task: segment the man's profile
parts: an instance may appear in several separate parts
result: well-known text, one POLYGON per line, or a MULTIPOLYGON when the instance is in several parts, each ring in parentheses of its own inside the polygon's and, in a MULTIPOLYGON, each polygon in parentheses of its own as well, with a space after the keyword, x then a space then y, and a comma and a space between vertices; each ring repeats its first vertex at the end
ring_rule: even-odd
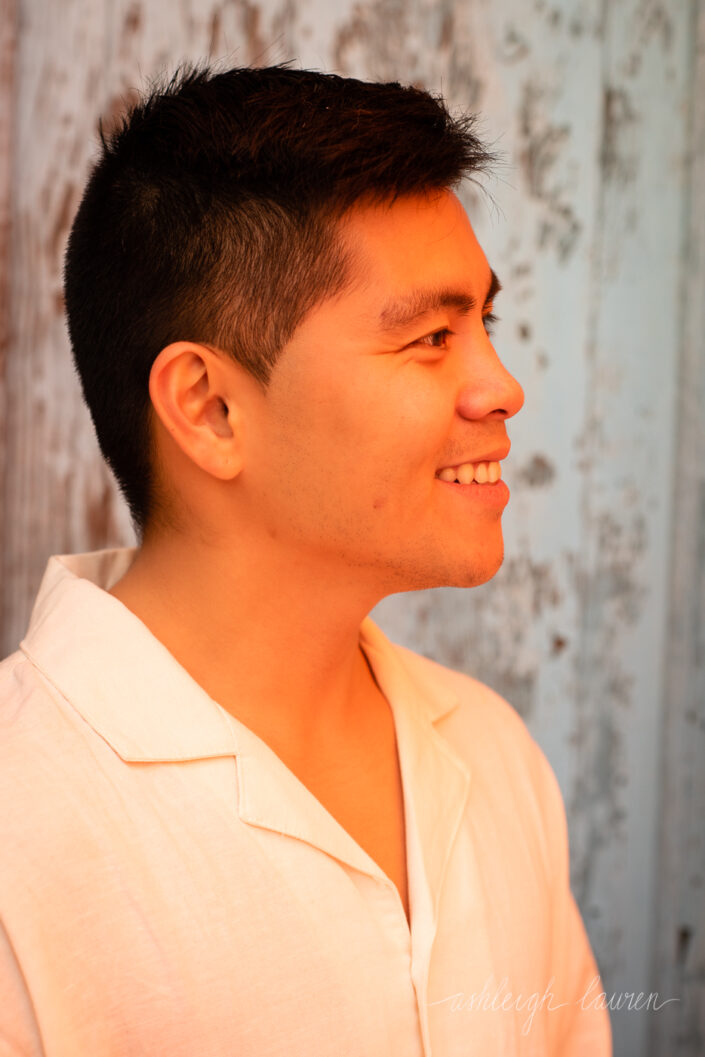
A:
POLYGON ((0 1054, 375 1057, 529 1055, 603 1057, 611 1052, 608 1013, 580 1002, 599 974, 570 888, 565 813, 554 773, 517 713, 488 687, 389 642, 367 615, 388 594, 443 586, 472 587, 492 578, 504 558, 501 519, 509 494, 500 472, 509 448, 507 422, 523 405, 523 390, 499 360, 490 336, 499 284, 455 190, 493 161, 467 117, 453 117, 440 100, 416 88, 365 82, 283 67, 183 70, 132 107, 119 127, 101 137, 101 151, 72 228, 65 260, 65 299, 74 359, 99 443, 130 507, 139 547, 51 558, 21 648, 0 666, 0 837, 8 855, 0 877, 0 1054))

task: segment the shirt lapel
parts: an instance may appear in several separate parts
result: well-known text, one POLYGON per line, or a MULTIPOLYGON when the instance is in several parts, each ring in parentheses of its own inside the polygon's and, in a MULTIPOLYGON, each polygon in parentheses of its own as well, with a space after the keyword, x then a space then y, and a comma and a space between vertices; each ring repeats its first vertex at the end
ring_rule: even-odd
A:
POLYGON ((125 762, 164 762, 233 755, 232 737, 223 710, 202 689, 135 615, 106 591, 129 566, 134 551, 126 549, 50 558, 26 634, 19 647, 41 674, 125 762))
MULTIPOLYGON (((107 591, 129 567, 135 549, 118 549, 50 559, 21 649, 46 681, 55 688, 125 762, 168 762, 224 756, 237 756, 238 810, 242 822, 307 842, 356 869, 388 882, 380 868, 267 745, 205 693, 141 621, 107 591)), ((379 686, 389 702, 394 718, 404 793, 407 828, 415 828, 435 920, 444 872, 467 800, 470 773, 435 729, 433 723, 459 704, 454 696, 410 669, 414 655, 391 643, 369 617, 361 625, 360 642, 379 686)))
POLYGON ((441 893, 445 872, 466 807, 471 777, 469 768, 452 750, 433 725, 459 705, 458 699, 428 663, 401 647, 392 644, 371 620, 367 619, 361 626, 360 641, 379 686, 389 701, 394 717, 404 792, 408 876, 411 917, 411 975, 417 997, 421 1029, 426 1048, 430 1053, 431 1045, 427 1006, 429 966, 438 925, 441 893))
POLYGON ((436 921, 444 872, 465 810, 470 783, 470 771, 435 728, 434 724, 459 704, 457 697, 446 688, 421 675, 419 658, 388 640, 377 626, 368 618, 361 626, 361 643, 379 686, 389 702, 394 716, 405 797, 411 800, 407 818, 416 825, 426 878, 432 902, 433 916, 436 921))

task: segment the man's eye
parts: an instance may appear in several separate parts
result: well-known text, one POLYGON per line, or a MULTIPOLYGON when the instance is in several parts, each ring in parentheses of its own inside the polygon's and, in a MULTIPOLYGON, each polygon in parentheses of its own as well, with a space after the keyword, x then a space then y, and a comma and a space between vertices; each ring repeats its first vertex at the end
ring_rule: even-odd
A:
MULTIPOLYGON (((452 336, 454 332, 448 328, 443 328, 417 340, 414 344, 442 350, 447 348, 448 338, 452 336)), ((483 315, 483 323, 488 334, 492 336, 494 325, 499 321, 499 317, 491 310, 483 315)))
POLYGON ((447 339, 453 332, 447 328, 443 328, 420 339, 414 344, 424 345, 431 348, 444 349, 447 347, 447 339))

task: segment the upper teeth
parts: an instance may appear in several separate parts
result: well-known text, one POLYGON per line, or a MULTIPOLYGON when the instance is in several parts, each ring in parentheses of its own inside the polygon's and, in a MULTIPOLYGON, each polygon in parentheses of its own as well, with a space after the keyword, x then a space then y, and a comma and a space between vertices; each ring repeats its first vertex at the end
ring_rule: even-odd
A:
POLYGON ((457 481, 462 484, 481 483, 494 483, 501 478, 501 467, 499 462, 466 463, 454 468, 444 468, 438 472, 437 477, 446 482, 452 482, 457 481))

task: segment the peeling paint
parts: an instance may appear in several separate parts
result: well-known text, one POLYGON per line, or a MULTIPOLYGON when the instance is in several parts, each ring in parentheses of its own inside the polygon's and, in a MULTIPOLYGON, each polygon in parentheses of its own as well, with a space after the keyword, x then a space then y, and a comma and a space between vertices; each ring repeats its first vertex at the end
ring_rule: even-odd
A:
POLYGON ((505 29, 498 51, 498 58, 505 64, 512 64, 520 62, 530 54, 530 46, 526 37, 511 23, 505 29))
POLYGON ((682 967, 686 963, 693 936, 693 932, 691 928, 687 926, 681 926, 678 930, 676 937, 676 960, 682 967))
POLYGON ((520 469, 517 475, 517 481, 524 485, 532 488, 543 487, 551 483, 554 479, 556 475, 555 465, 544 455, 537 454, 532 456, 528 463, 520 469))
POLYGON ((646 47, 656 38, 664 52, 669 52, 673 44, 674 34, 673 21, 666 5, 658 0, 642 0, 638 8, 635 20, 635 37, 642 49, 646 47))
POLYGON ((633 134, 638 117, 627 90, 608 86, 604 89, 603 100, 603 132, 600 159, 601 167, 606 180, 628 184, 634 181, 637 169, 638 161, 635 151, 633 134))
POLYGON ((556 160, 562 145, 569 137, 571 131, 567 125, 554 125, 545 117, 544 106, 546 94, 542 86, 534 81, 529 81, 524 86, 520 111, 520 130, 523 146, 520 157, 529 192, 534 197, 540 199, 549 199, 551 192, 547 186, 548 176, 556 160))
POLYGON ((569 644, 568 639, 559 634, 555 633, 552 637, 550 653, 554 657, 559 655, 566 649, 569 644))
POLYGON ((452 103, 456 101, 465 109, 474 110, 480 108, 484 85, 478 74, 474 53, 475 40, 469 29, 465 7, 450 0, 443 0, 427 5, 417 5, 399 0, 381 0, 376 5, 355 4, 349 16, 336 29, 333 42, 334 68, 345 74, 383 80, 400 80, 422 87, 441 88, 443 96, 452 103), (394 25, 394 34, 389 33, 389 25, 394 25))
POLYGON ((438 44, 440 48, 447 49, 451 47, 454 37, 455 19, 453 10, 446 10, 442 16, 441 27, 438 44))
POLYGON ((553 245, 557 251, 558 259, 564 262, 570 257, 574 250, 582 229, 581 224, 577 219, 570 205, 555 204, 546 217, 540 222, 538 236, 538 245, 542 249, 553 245))
POLYGON ((540 657, 545 653, 545 642, 537 633, 541 620, 556 612, 563 602, 563 590, 555 564, 548 562, 537 562, 525 557, 507 557, 498 576, 482 588, 483 603, 475 602, 474 594, 452 589, 419 595, 415 620, 407 629, 405 640, 442 663, 489 683, 527 719, 535 712, 540 657), (423 628, 423 644, 414 640, 423 628), (475 611, 477 619, 470 617, 475 611))
POLYGON ((620 623, 635 624, 639 618, 644 603, 648 595, 647 583, 640 578, 642 561, 647 551, 648 541, 645 518, 641 513, 634 514, 628 523, 622 523, 610 511, 604 511, 595 518, 595 534, 598 559, 596 568, 592 573, 579 576, 576 586, 587 613, 593 618, 600 618, 600 625, 609 640, 615 641, 607 627, 607 618, 611 616, 620 623), (612 614, 606 611, 607 606, 611 606, 612 614))
POLYGON ((139 3, 133 3, 128 9, 125 15, 123 25, 123 30, 124 36, 132 36, 138 34, 142 26, 142 12, 139 3))
POLYGON ((526 484, 531 488, 539 488, 551 483, 554 479, 556 475, 556 469, 553 463, 545 456, 533 456, 529 462, 519 470, 518 479, 522 484, 526 484))
POLYGON ((520 109, 520 132, 521 144, 519 159, 530 195, 542 204, 544 208, 538 223, 538 243, 541 248, 554 247, 560 260, 566 261, 576 248, 582 228, 571 203, 563 198, 564 190, 553 178, 553 171, 563 148, 570 138, 570 127, 566 124, 554 124, 549 117, 550 94, 546 86, 536 79, 531 79, 524 84, 520 109))
POLYGON ((236 6, 239 11, 242 29, 245 39, 247 62, 255 64, 262 61, 267 52, 269 43, 261 31, 261 18, 262 14, 260 6, 256 3, 252 3, 247 0, 238 0, 236 6))
POLYGON ((128 61, 135 43, 139 39, 142 28, 142 12, 141 5, 137 2, 132 2, 124 13, 119 35, 118 52, 123 61, 128 61))
POLYGON ((222 20, 222 14, 220 8, 216 7, 212 10, 210 26, 208 50, 209 55, 214 56, 218 54, 221 48, 222 20))

